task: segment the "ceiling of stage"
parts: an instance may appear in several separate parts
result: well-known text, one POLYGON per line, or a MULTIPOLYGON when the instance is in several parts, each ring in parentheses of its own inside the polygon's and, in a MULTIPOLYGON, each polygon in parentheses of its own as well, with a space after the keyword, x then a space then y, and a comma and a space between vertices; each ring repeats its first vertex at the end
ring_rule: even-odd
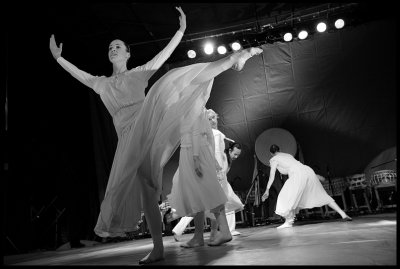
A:
POLYGON ((174 7, 180 5, 187 16, 187 28, 183 39, 180 45, 168 62, 178 61, 187 59, 186 52, 188 48, 198 49, 207 40, 205 37, 218 35, 217 41, 223 43, 245 39, 247 43, 253 43, 255 39, 259 42, 265 42, 267 35, 271 38, 275 36, 275 32, 288 26, 298 27, 306 24, 318 18, 332 18, 339 14, 357 14, 352 17, 354 23, 369 20, 375 17, 384 15, 377 6, 366 3, 359 4, 353 3, 250 3, 158 3, 132 2, 126 1, 113 3, 109 2, 88 2, 80 1, 73 4, 55 2, 46 7, 56 38, 71 46, 78 42, 85 44, 85 49, 89 49, 88 54, 97 55, 104 52, 113 38, 119 38, 129 43, 133 52, 133 60, 137 65, 153 57, 155 51, 159 51, 179 28, 178 12, 174 7))

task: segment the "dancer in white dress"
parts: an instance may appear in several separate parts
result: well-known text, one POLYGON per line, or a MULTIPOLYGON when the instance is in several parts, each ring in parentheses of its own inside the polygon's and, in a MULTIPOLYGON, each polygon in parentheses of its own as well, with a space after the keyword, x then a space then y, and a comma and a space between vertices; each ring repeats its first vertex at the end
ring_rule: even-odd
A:
POLYGON ((50 51, 59 64, 74 77, 97 93, 111 115, 118 137, 118 143, 107 185, 105 196, 102 202, 99 216, 95 229, 95 233, 102 237, 126 236, 126 233, 137 229, 143 210, 151 234, 154 247, 152 251, 138 263, 145 264, 164 259, 164 248, 162 238, 162 224, 158 202, 162 189, 162 172, 165 165, 179 145, 180 139, 180 127, 182 115, 190 115, 196 117, 195 113, 191 113, 192 106, 203 92, 211 90, 214 77, 231 68, 241 70, 248 59, 254 55, 262 53, 262 48, 251 48, 237 52, 214 62, 200 63, 173 69, 161 77, 151 88, 145 97, 145 89, 151 76, 156 72, 169 57, 180 42, 186 27, 186 16, 178 6, 180 24, 180 28, 165 48, 146 64, 127 70, 127 62, 131 55, 129 48, 122 40, 115 40, 110 43, 108 51, 109 60, 113 66, 113 73, 111 77, 101 76, 94 76, 79 69, 61 56, 63 44, 58 45, 53 34, 50 39, 50 51))
MULTIPOLYGON (((233 143, 226 154, 225 149, 225 139, 231 142, 235 142, 233 140, 228 138, 221 132, 217 129, 218 123, 218 116, 216 112, 208 108, 207 113, 208 119, 211 125, 215 144, 215 159, 217 160, 219 168, 217 171, 218 180, 221 185, 228 200, 225 204, 225 210, 229 228, 231 235, 239 235, 239 232, 235 231, 236 224, 235 213, 245 208, 240 199, 234 192, 231 186, 227 180, 227 174, 231 166, 231 162, 239 157, 241 151, 241 147, 239 143, 233 143)), ((194 217, 186 216, 181 218, 177 225, 173 229, 172 231, 174 235, 175 241, 179 241, 180 236, 182 235, 187 226, 194 217)), ((218 228, 217 222, 213 215, 206 213, 206 216, 211 219, 211 228, 210 241, 213 241, 218 228)))
POLYGON ((227 201, 225 194, 217 179, 216 165, 217 165, 214 154, 214 139, 211 127, 208 121, 205 108, 203 107, 203 113, 196 119, 188 121, 184 120, 185 124, 181 125, 181 146, 178 169, 173 178, 173 183, 171 192, 167 197, 175 216, 181 216, 194 217, 195 230, 193 238, 180 246, 190 248, 204 245, 204 212, 209 209, 221 225, 221 232, 212 245, 217 246, 229 241, 232 239, 226 218, 224 205, 227 201))
POLYGON ((341 215, 343 221, 350 221, 352 220, 336 203, 333 198, 328 195, 319 180, 314 171, 308 166, 303 164, 297 160, 290 154, 279 152, 279 146, 273 144, 270 148, 270 152, 273 157, 270 160, 270 165, 271 169, 266 190, 262 197, 262 201, 265 201, 269 195, 269 190, 274 180, 276 169, 281 173, 289 176, 282 188, 278 196, 275 213, 285 218, 285 223, 278 227, 278 229, 292 227, 293 225, 295 215, 301 210, 299 209, 319 207, 327 205, 333 209, 341 215))
MULTIPOLYGON (((218 162, 222 169, 218 173, 218 179, 229 201, 225 205, 225 209, 228 223, 230 231, 232 236, 241 234, 235 230, 236 222, 235 213, 240 211, 244 209, 244 205, 242 203, 240 199, 234 192, 232 188, 227 179, 227 175, 231 167, 232 162, 240 156, 241 152, 241 145, 226 137, 222 132, 218 130, 218 114, 214 111, 212 109, 208 109, 208 118, 213 129, 214 138, 215 142, 215 156, 218 162), (225 143, 224 139, 230 141, 228 149, 225 149, 225 143)), ((214 237, 215 233, 218 228, 216 221, 211 217, 211 227, 210 240, 212 241, 214 237)))

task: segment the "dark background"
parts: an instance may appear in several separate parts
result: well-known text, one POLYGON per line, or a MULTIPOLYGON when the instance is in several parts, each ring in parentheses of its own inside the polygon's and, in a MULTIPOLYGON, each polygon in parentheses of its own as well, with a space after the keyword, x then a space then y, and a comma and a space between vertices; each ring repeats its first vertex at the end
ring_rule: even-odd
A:
MULTIPOLYGON (((49 38, 54 32, 58 43, 63 41, 63 57, 80 68, 94 75, 111 75, 112 69, 107 59, 107 46, 115 38, 120 38, 130 43, 133 55, 129 68, 143 64, 163 48, 179 27, 178 13, 173 6, 181 5, 187 16, 188 24, 184 39, 162 69, 153 78, 151 83, 171 68, 196 62, 215 60, 221 56, 201 57, 194 60, 186 60, 186 49, 191 46, 198 47, 204 39, 187 41, 205 36, 236 31, 240 34, 227 34, 220 38, 220 42, 229 42, 234 39, 246 39, 247 45, 263 45, 265 55, 252 58, 241 73, 230 70, 216 78, 208 106, 220 114, 220 128, 227 136, 244 144, 243 153, 232 168, 229 178, 235 190, 246 192, 250 186, 253 169, 254 143, 258 135, 268 128, 283 128, 292 133, 302 148, 306 164, 317 165, 325 176, 328 168, 334 175, 343 176, 361 172, 373 158, 385 149, 396 146, 396 109, 397 24, 390 5, 361 3, 356 7, 343 8, 342 13, 351 18, 353 24, 341 32, 331 32, 329 37, 312 36, 309 41, 293 41, 290 45, 278 42, 277 31, 285 28, 277 23, 274 30, 259 27, 295 16, 303 16, 302 22, 306 24, 312 21, 305 15, 342 5, 337 3, 192 3, 171 3, 159 4, 119 2, 87 3, 82 2, 32 3, 14 2, 2 10, 7 14, 2 18, 6 31, 4 47, 6 89, 8 104, 7 127, 2 140, 4 161, 3 194, 4 204, 3 217, 4 249, 9 255, 42 249, 53 249, 66 242, 69 227, 78 227, 80 239, 97 240, 93 232, 108 177, 116 144, 116 136, 111 118, 97 94, 74 79, 55 62, 49 50, 49 38), (303 81, 288 77, 288 70, 302 74, 303 81), (70 213, 75 211, 73 220, 69 219, 70 213), (289 63, 291 69, 282 68, 289 63)), ((258 167, 268 175, 270 169, 260 163, 258 167)), ((298 29, 300 22, 292 22, 289 26, 298 29)), ((260 185, 265 186, 265 176, 260 185)))

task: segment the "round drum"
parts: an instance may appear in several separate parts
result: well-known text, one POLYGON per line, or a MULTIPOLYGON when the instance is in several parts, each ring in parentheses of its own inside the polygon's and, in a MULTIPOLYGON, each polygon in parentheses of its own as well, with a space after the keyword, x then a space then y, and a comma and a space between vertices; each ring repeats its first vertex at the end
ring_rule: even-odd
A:
POLYGON ((397 179, 397 175, 396 171, 392 170, 380 170, 374 172, 371 177, 371 185, 376 186, 374 185, 389 184, 391 185, 396 183, 397 179))
POLYGON ((346 178, 347 183, 348 183, 350 191, 351 190, 367 188, 367 182, 365 178, 365 174, 357 174, 347 177, 346 178))
POLYGON ((269 152, 271 145, 275 144, 279 146, 281 152, 288 153, 294 156, 297 152, 297 146, 296 141, 294 137, 291 133, 284 129, 278 128, 270 128, 265 131, 258 136, 255 143, 255 152, 259 160, 265 165, 270 166, 269 161, 272 156, 269 152))

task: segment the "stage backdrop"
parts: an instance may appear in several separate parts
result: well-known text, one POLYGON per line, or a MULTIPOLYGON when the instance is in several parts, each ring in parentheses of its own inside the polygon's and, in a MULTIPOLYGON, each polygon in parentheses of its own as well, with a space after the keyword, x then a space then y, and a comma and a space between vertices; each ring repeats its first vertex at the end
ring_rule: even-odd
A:
MULTIPOLYGON (((315 34, 306 40, 262 45, 264 53, 249 60, 241 72, 229 70, 218 76, 215 80, 210 98, 207 106, 219 114, 219 129, 228 137, 243 144, 242 155, 235 162, 228 176, 229 181, 236 179, 234 185, 235 190, 247 190, 250 186, 254 163, 253 157, 255 141, 259 134, 270 128, 284 128, 292 134, 301 147, 305 164, 319 168, 319 174, 325 176, 328 169, 331 176, 345 176, 362 172, 371 159, 384 150, 396 145, 396 81, 395 72, 396 54, 395 23, 391 21, 377 21, 347 28, 340 31, 315 34)), ((109 137, 115 138, 110 117, 100 103, 100 98, 93 94, 92 100, 93 134, 95 138, 96 159, 100 198, 103 197, 114 150, 109 137), (105 116, 109 121, 104 121, 105 116)), ((153 80, 172 68, 197 62, 211 61, 207 58, 188 61, 164 67, 153 80)), ((173 169, 168 169, 168 173, 174 173, 173 169)), ((166 175, 169 181, 173 175, 166 175)), ((170 181, 165 184, 170 188, 170 181)))

